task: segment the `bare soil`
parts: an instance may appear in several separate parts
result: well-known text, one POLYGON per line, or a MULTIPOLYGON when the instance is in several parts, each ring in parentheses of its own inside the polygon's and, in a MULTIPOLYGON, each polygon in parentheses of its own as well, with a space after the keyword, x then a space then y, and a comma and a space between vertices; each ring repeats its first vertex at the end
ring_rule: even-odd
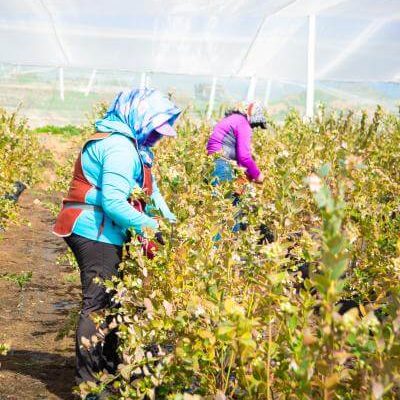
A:
POLYGON ((68 265, 57 265, 57 257, 66 250, 63 240, 54 236, 51 232, 54 219, 43 203, 49 198, 42 183, 24 192, 20 199, 20 223, 9 226, 5 232, 0 234, 0 277, 4 274, 17 274, 32 271, 32 279, 22 293, 16 283, 0 278, 0 342, 8 343, 12 350, 5 356, 0 357, 0 400, 27 400, 36 399, 65 400, 73 399, 72 390, 74 383, 74 339, 69 337, 56 341, 56 336, 67 320, 70 310, 79 306, 80 298, 80 286, 78 273, 68 265))

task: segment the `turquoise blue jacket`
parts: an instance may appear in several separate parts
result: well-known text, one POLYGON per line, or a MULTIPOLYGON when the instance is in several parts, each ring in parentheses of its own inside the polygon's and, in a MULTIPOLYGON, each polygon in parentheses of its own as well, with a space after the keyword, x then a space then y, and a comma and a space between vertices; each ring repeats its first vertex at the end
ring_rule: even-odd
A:
MULTIPOLYGON (((95 187, 86 194, 86 203, 99 206, 104 210, 84 210, 78 218, 73 229, 74 233, 90 239, 117 245, 122 245, 126 239, 128 228, 133 228, 138 234, 142 234, 145 226, 156 230, 158 226, 157 221, 149 216, 134 209, 127 201, 134 188, 141 187, 143 177, 141 161, 148 165, 152 163, 151 150, 141 147, 148 135, 157 127, 166 122, 173 123, 181 111, 159 92, 153 89, 147 89, 140 91, 138 90, 119 94, 103 119, 96 122, 96 131, 112 133, 108 138, 90 142, 84 148, 82 154, 82 167, 84 175, 95 187), (104 228, 99 236, 99 232, 104 216, 104 228)), ((177 218, 170 210, 159 190, 153 173, 153 193, 151 198, 155 206, 167 220, 173 221, 177 218)))
MULTIPOLYGON (((99 237, 98 234, 103 218, 103 211, 84 210, 79 217, 73 229, 74 233, 90 239, 121 246, 126 239, 127 229, 132 227, 138 234, 142 233, 143 227, 158 228, 157 221, 144 213, 140 213, 129 204, 127 200, 134 188, 140 187, 142 178, 142 168, 138 153, 131 139, 122 134, 114 134, 105 139, 91 142, 87 145, 82 154, 82 165, 84 174, 90 183, 102 189, 100 191, 93 187, 86 195, 86 203, 101 206, 105 214, 103 233, 99 237)), ((154 175, 153 176, 153 193, 151 197, 155 207, 159 209, 165 218, 172 220, 176 218, 170 210, 158 189, 154 175)))

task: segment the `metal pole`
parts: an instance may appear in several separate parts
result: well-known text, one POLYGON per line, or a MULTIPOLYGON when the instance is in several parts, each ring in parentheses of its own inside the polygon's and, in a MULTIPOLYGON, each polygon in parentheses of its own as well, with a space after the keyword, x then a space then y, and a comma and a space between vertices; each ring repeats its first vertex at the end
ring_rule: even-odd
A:
POLYGON ((145 89, 146 87, 146 73, 144 72, 142 72, 141 77, 140 85, 140 89, 145 89))
POLYGON ((208 106, 207 115, 207 119, 210 120, 212 115, 213 107, 214 109, 215 97, 217 81, 217 77, 213 77, 212 84, 210 92, 209 102, 208 106))
POLYGON ((315 54, 316 32, 316 19, 315 14, 310 14, 308 18, 309 18, 308 46, 307 76, 307 85, 306 108, 306 116, 309 118, 313 118, 314 114, 314 101, 315 79, 315 54))
POLYGON ((94 69, 93 70, 90 77, 88 84, 85 91, 85 97, 86 95, 87 97, 91 90, 96 76, 97 71, 98 70, 94 69))
POLYGON ((64 100, 64 71, 62 67, 60 67, 59 70, 59 82, 60 98, 63 102, 64 100))
POLYGON ((265 93, 264 102, 264 106, 267 107, 268 107, 270 98, 271 90, 271 80, 269 80, 268 79, 265 93))
POLYGON ((249 84, 247 96, 247 101, 250 102, 254 101, 255 96, 255 92, 256 88, 257 80, 256 76, 252 76, 249 84))
POLYGON ((152 75, 148 74, 146 76, 145 83, 146 81, 145 87, 147 88, 151 87, 151 76, 152 75))

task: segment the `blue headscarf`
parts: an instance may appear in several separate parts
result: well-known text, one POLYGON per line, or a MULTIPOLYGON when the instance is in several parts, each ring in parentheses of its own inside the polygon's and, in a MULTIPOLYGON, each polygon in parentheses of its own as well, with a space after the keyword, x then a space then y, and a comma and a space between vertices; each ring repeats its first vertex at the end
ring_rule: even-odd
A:
POLYGON ((167 122, 172 126, 182 111, 176 106, 164 95, 157 89, 145 89, 136 89, 125 92, 120 92, 115 99, 108 110, 104 118, 96 121, 95 126, 98 132, 121 133, 126 135, 136 140, 140 149, 148 136, 154 129, 167 122))

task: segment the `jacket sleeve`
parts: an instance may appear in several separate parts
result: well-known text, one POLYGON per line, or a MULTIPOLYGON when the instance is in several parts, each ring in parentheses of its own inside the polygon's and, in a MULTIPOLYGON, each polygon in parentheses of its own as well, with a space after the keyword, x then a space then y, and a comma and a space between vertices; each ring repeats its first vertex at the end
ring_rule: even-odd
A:
POLYGON ((253 180, 258 178, 260 171, 252 156, 251 151, 251 145, 252 131, 250 126, 247 121, 243 121, 243 123, 238 124, 237 129, 237 134, 236 138, 237 142, 236 145, 237 161, 239 166, 246 168, 247 176, 253 180))
POLYGON ((144 226, 154 229, 158 229, 158 224, 156 220, 134 209, 127 201, 135 182, 133 178, 135 168, 140 168, 140 163, 137 152, 132 143, 127 143, 126 138, 114 136, 110 141, 110 145, 105 149, 103 160, 102 185, 102 207, 107 216, 123 229, 133 228, 138 234, 142 234, 144 226))
POLYGON ((153 192, 151 198, 153 201, 156 208, 156 209, 160 210, 163 216, 171 222, 176 222, 176 218, 175 214, 171 212, 163 196, 159 190, 154 173, 152 176, 153 188, 153 192))

